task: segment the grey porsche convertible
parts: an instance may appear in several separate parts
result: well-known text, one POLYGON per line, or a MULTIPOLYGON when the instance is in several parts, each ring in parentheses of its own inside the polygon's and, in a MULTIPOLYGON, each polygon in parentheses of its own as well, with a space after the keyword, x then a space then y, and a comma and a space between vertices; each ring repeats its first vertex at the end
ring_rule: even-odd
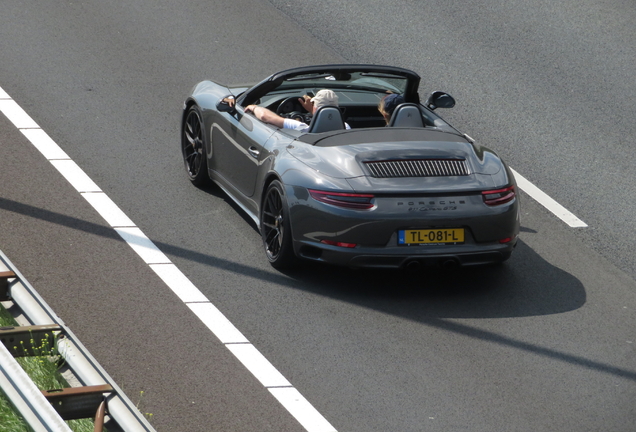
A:
POLYGON ((498 155, 452 127, 434 112, 438 108, 451 108, 456 102, 449 94, 437 90, 421 101, 418 93, 420 78, 415 72, 398 67, 354 64, 301 67, 275 73, 253 86, 226 86, 210 81, 199 82, 184 102, 181 129, 181 147, 187 175, 197 187, 213 181, 252 219, 260 231, 266 256, 273 267, 283 269, 301 259, 359 268, 414 268, 426 266, 464 266, 502 262, 509 258, 517 242, 519 230, 519 200, 513 173, 498 155), (299 120, 310 125, 304 130, 280 128, 260 121, 246 108, 249 104, 265 107, 282 117, 299 120), (338 96, 338 106, 322 106, 313 113, 306 112, 300 99, 305 95, 312 96, 322 89, 330 89, 338 96), (404 102, 396 107, 388 122, 377 108, 381 99, 391 93, 402 95, 404 102))

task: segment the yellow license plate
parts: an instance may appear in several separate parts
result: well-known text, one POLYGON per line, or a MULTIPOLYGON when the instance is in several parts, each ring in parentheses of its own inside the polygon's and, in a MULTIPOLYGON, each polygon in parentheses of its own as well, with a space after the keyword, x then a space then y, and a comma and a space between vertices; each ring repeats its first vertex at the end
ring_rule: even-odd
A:
POLYGON ((398 231, 398 244, 402 245, 419 244, 459 244, 464 243, 464 228, 459 228, 457 229, 436 229, 414 230, 402 230, 398 231))

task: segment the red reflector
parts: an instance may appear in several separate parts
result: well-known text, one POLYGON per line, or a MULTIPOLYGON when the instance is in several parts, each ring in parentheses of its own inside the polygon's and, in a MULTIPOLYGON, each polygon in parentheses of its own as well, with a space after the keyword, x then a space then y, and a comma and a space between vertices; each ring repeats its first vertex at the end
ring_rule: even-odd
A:
POLYGON ((341 242, 338 242, 330 240, 321 240, 321 244, 322 243, 335 246, 347 248, 353 248, 357 246, 357 244, 341 242))
POLYGON ((509 242, 512 241, 512 238, 503 238, 505 239, 501 239, 500 238, 499 243, 504 244, 509 242))
POLYGON ((348 193, 334 192, 330 192, 314 190, 309 189, 308 191, 313 198, 318 201, 340 207, 354 209, 371 209, 375 205, 371 202, 375 195, 369 194, 348 193))

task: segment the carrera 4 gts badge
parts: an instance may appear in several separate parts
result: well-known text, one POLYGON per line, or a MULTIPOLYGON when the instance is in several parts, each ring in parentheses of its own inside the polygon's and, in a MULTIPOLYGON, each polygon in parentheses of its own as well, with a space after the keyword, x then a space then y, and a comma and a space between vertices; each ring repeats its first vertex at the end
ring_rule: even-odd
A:
POLYGON ((407 212, 416 212, 439 211, 450 211, 457 210, 458 206, 466 203, 466 200, 443 200, 437 201, 432 200, 428 201, 420 201, 398 202, 397 205, 399 207, 403 205, 407 212))

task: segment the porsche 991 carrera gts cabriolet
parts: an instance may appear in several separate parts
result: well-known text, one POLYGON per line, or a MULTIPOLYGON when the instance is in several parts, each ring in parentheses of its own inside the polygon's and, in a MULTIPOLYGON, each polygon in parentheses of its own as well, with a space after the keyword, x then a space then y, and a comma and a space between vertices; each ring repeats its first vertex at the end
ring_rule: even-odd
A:
POLYGON ((509 168, 497 154, 451 126, 435 113, 436 109, 453 107, 456 101, 447 93, 435 91, 422 102, 418 93, 420 78, 415 72, 397 67, 369 65, 321 65, 287 70, 273 74, 254 86, 226 86, 208 80, 198 83, 184 102, 181 131, 181 147, 187 175, 197 187, 213 181, 250 216, 260 231, 267 258, 275 268, 285 268, 302 259, 359 268, 413 268, 423 266, 462 266, 502 262, 509 258, 516 244, 519 231, 519 202, 515 180, 509 168), (283 129, 260 121, 245 107, 252 104, 270 109, 282 117, 296 119, 309 124, 308 130, 283 129), (312 116, 298 100, 305 95, 312 97, 322 89, 329 89, 336 93, 339 105, 320 107, 312 116), (388 123, 377 108, 381 98, 392 93, 402 95, 404 102, 396 107, 388 123))

